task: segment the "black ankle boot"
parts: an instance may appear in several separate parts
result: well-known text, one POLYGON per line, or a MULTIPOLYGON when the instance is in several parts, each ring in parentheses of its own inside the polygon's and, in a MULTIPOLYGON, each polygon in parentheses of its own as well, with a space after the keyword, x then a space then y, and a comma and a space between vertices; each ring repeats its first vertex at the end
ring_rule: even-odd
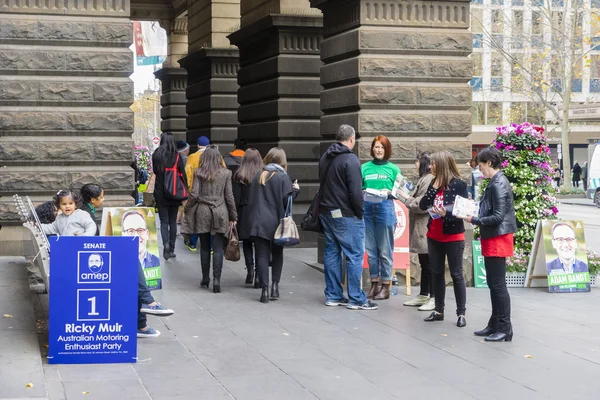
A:
POLYGON ((508 334, 500 332, 496 332, 484 338, 485 341, 490 342, 499 342, 504 341, 508 342, 512 341, 513 335, 512 329, 508 334))
POLYGON ((165 260, 169 260, 172 256, 169 248, 168 247, 164 247, 163 253, 163 257, 165 260))
POLYGON ((264 287, 263 289, 262 287, 262 294, 261 292, 260 302, 263 303, 267 303, 269 302, 268 291, 268 287, 264 287))
POLYGON ((254 284, 253 288, 257 289, 261 288, 259 277, 257 270, 255 268, 254 284))
POLYGON ((174 251, 175 247, 175 244, 174 243, 169 245, 170 253, 170 258, 176 258, 176 255, 174 251))
POLYGON ((251 284, 253 283, 254 275, 254 268, 252 265, 251 267, 247 267, 247 274, 245 282, 245 284, 251 284))
POLYGON ((487 327, 481 330, 477 331, 474 332, 474 335, 477 336, 483 337, 488 336, 496 332, 496 330, 488 326, 487 327))
POLYGON ((278 299, 279 297, 279 295, 278 282, 274 281, 273 283, 272 281, 271 295, 271 299, 278 299))
POLYGON ((221 293, 220 280, 220 278, 214 278, 213 283, 213 292, 216 293, 221 293))

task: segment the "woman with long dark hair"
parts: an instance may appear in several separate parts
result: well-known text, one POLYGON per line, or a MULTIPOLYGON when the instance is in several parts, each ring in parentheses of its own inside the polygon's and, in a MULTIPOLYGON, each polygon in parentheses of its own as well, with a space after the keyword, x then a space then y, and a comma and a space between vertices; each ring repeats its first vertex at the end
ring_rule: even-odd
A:
POLYGON ((185 208, 185 214, 182 231, 198 233, 200 238, 202 279, 200 286, 208 288, 210 282, 211 242, 212 240, 213 286, 213 293, 221 293, 220 281, 223 267, 224 251, 227 242, 231 224, 236 224, 238 218, 232 190, 232 176, 231 171, 223 167, 221 162, 222 158, 216 145, 209 145, 201 156, 201 165, 194 172, 193 186, 185 208))
POLYGON ((258 274, 254 275, 255 267, 254 262, 253 245, 249 237, 249 227, 243 224, 243 215, 249 203, 250 186, 254 177, 260 172, 264 165, 262 158, 258 150, 252 148, 246 150, 239 166, 233 177, 233 193, 237 210, 239 223, 237 227, 238 231, 239 237, 243 244, 243 250, 247 272, 247 276, 245 282, 247 284, 252 284, 254 278, 254 288, 260 288, 258 274))
POLYGON ((166 260, 177 257, 174 252, 177 234, 177 212, 183 201, 167 198, 165 195, 165 169, 174 167, 176 165, 177 171, 183 175, 183 183, 188 182, 185 173, 185 164, 182 158, 178 155, 174 136, 167 132, 162 134, 160 145, 154 152, 152 156, 152 166, 155 177, 154 197, 158 208, 160 223, 161 235, 163 243, 163 255, 166 260))
POLYGON ((451 210, 457 195, 468 199, 467 184, 461 180, 455 160, 447 150, 431 154, 431 168, 434 179, 419 204, 421 210, 430 212, 427 235, 428 251, 434 277, 435 309, 424 321, 428 322, 444 320, 445 294, 446 289, 445 272, 445 262, 447 257, 457 305, 457 327, 466 327, 466 287, 463 274, 463 267, 462 263, 465 243, 465 230, 463 220, 453 216, 451 210))
POLYGON ((250 192, 248 206, 244 213, 244 229, 248 229, 247 234, 255 245, 256 255, 256 266, 262 291, 260 299, 261 303, 268 303, 269 299, 268 291, 269 283, 269 261, 272 257, 272 283, 270 299, 275 299, 279 298, 278 284, 281 278, 283 263, 283 247, 273 243, 274 236, 280 221, 284 216, 289 197, 295 198, 299 190, 297 183, 293 183, 287 173, 287 158, 284 150, 280 148, 272 148, 264 158, 265 167, 254 177, 250 186, 250 192))
POLYGON ((472 223, 480 227, 482 253, 486 270, 486 277, 490 292, 492 307, 492 315, 488 322, 487 327, 473 333, 477 336, 485 336, 484 340, 490 342, 511 341, 513 336, 512 326, 510 317, 511 311, 510 297, 506 284, 506 258, 514 255, 514 234, 517 229, 513 193, 510 183, 500 168, 503 160, 500 151, 493 147, 488 147, 480 152, 477 156, 479 168, 485 178, 490 179, 479 205, 479 216, 467 219, 472 223))
POLYGON ((404 306, 415 306, 419 307, 419 311, 431 311, 435 309, 435 302, 433 276, 428 252, 427 239, 427 225, 429 218, 427 211, 421 210, 419 204, 434 179, 430 167, 430 154, 427 152, 420 155, 415 162, 419 175, 419 179, 414 190, 411 195, 406 194, 400 190, 399 195, 399 200, 405 204, 409 211, 410 252, 418 254, 418 257, 421 268, 420 293, 414 299, 404 302, 404 306))

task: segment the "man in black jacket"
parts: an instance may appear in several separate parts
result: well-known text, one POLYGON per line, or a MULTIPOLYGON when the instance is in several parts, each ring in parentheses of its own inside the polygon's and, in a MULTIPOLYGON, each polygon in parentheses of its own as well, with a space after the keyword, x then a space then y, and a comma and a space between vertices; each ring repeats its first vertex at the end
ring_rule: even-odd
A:
POLYGON ((365 228, 363 219, 364 207, 361 167, 359 159, 352 151, 356 142, 355 129, 348 125, 341 125, 338 129, 336 137, 337 142, 331 145, 327 151, 321 158, 319 164, 319 176, 321 184, 321 196, 319 206, 319 217, 325 233, 326 239, 324 254, 324 267, 326 287, 325 292, 327 306, 346 306, 350 309, 359 310, 372 310, 377 309, 378 305, 366 299, 366 294, 361 290, 362 267, 364 254, 365 228), (349 300, 344 298, 342 284, 342 252, 346 257, 348 292, 349 300))

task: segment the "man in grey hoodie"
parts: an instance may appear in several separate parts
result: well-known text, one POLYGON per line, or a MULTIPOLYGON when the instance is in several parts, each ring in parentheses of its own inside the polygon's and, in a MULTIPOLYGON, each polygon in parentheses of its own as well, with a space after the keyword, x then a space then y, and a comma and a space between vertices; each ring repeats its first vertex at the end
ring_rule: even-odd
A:
POLYGON ((345 306, 353 310, 373 310, 378 308, 377 304, 367 300, 366 295, 361 288, 362 268, 365 244, 364 203, 362 191, 362 177, 360 161, 352 151, 356 143, 356 134, 354 128, 348 125, 341 125, 338 129, 336 137, 337 142, 332 144, 320 160, 319 165, 320 192, 319 217, 325 233, 326 240, 324 254, 324 271, 326 286, 325 293, 327 306, 345 306), (349 300, 344 298, 342 284, 342 252, 346 257, 348 292, 349 300))

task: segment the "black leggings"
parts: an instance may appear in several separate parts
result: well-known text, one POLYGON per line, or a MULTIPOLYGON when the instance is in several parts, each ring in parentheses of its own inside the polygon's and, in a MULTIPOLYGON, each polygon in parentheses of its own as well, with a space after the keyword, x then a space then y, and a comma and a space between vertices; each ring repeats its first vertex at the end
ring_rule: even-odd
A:
POLYGON ((444 313, 446 285, 445 276, 445 261, 447 255, 450 272, 452 279, 457 306, 456 315, 465 315, 466 307, 466 288, 464 279, 462 262, 465 244, 464 241, 446 242, 441 242, 428 238, 428 247, 431 264, 434 277, 435 299, 436 311, 440 313, 444 313))
POLYGON ((506 284, 506 258, 502 257, 484 257, 484 262, 486 270, 486 277, 490 293, 492 308, 492 315, 488 323, 489 327, 503 333, 510 334, 512 327, 510 318, 511 310, 511 305, 510 296, 506 284))
POLYGON ((269 262, 272 258, 272 282, 279 282, 281 277, 283 264, 283 247, 274 244, 269 240, 255 236, 250 238, 255 245, 255 258, 257 271, 260 283, 262 288, 268 288, 269 280, 269 262))
POLYGON ((177 215, 179 206, 160 206, 160 204, 158 208, 160 223, 160 227, 163 244, 165 251, 168 247, 172 251, 174 251, 177 234, 177 215))
POLYGON ((434 282, 429 255, 427 254, 418 254, 419 261, 421 268, 421 276, 420 291, 420 295, 426 296, 428 295, 432 298, 434 298, 434 282))

